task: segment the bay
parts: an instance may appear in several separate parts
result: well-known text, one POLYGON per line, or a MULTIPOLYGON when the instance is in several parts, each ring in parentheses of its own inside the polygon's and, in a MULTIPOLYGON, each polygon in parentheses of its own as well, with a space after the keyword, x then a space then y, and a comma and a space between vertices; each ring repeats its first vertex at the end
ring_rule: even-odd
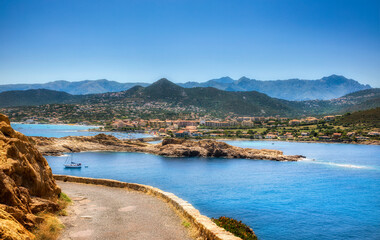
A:
POLYGON ((75 153, 73 158, 89 168, 75 169, 66 169, 62 166, 67 156, 55 157, 46 157, 54 173, 88 177, 113 179, 150 185, 175 194, 191 203, 204 214, 210 217, 229 216, 242 221, 252 227, 260 239, 380 239, 380 146, 312 143, 257 141, 225 141, 234 146, 283 150, 285 154, 301 154, 306 156, 307 160, 296 162, 280 162, 260 160, 211 158, 170 158, 141 153, 107 152, 91 152, 75 153))

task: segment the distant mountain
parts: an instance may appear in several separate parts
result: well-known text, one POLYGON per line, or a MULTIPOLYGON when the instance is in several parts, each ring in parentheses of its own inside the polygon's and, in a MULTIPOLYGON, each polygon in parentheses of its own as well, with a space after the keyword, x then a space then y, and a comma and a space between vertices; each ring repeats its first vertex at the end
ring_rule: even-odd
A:
POLYGON ((314 99, 325 100, 338 98, 346 94, 362 90, 372 88, 368 85, 364 85, 354 80, 345 78, 344 76, 333 75, 317 80, 302 80, 298 79, 280 80, 262 81, 243 77, 238 80, 234 80, 228 77, 222 77, 224 78, 210 80, 202 83, 190 82, 178 85, 188 88, 199 87, 212 87, 228 91, 256 91, 267 94, 269 96, 282 99, 299 101, 304 100, 316 100, 314 99))
POLYGON ((28 106, 42 105, 46 104, 59 103, 67 103, 72 102, 79 101, 81 96, 76 96, 63 92, 56 91, 44 89, 31 89, 33 90, 17 91, 8 91, 0 93, 0 107, 28 106))
POLYGON ((74 95, 89 94, 101 93, 110 92, 118 92, 126 90, 131 88, 137 85, 144 86, 148 86, 148 83, 120 83, 115 81, 111 81, 104 79, 98 80, 87 80, 75 82, 71 82, 62 80, 50 82, 42 84, 16 84, 0 85, 0 92, 15 90, 43 89, 47 89, 52 90, 66 92, 74 95))
MULTIPOLYGON (((361 84, 357 81, 336 75, 332 75, 318 80, 303 80, 297 79, 266 81, 262 81, 243 77, 238 80, 234 80, 229 77, 223 77, 218 79, 214 79, 200 83, 196 82, 178 83, 179 86, 187 88, 202 87, 211 87, 227 91, 255 91, 264 93, 271 97, 289 100, 301 101, 306 100, 327 100, 337 98, 350 93, 371 88, 371 86, 361 84)), ((148 83, 122 83, 103 79, 99 80, 88 80, 76 82, 70 82, 61 80, 42 84, 16 84, 0 85, 0 92, 15 90, 46 89, 66 92, 75 95, 125 91, 135 86, 141 86, 145 87, 151 85, 148 83)))
MULTIPOLYGON (((131 89, 118 96, 120 98, 139 98, 145 101, 159 101, 182 106, 192 106, 202 108, 215 113, 228 113, 230 112, 245 115, 243 114, 273 115, 277 114, 288 115, 293 113, 297 110, 288 106, 287 101, 276 99, 255 91, 247 92, 232 92, 224 91, 214 88, 209 87, 205 88, 183 88, 173 83, 166 79, 162 79, 147 87, 141 87, 137 89, 131 89)), ((111 94, 104 94, 103 99, 113 95, 111 94)))
POLYGON ((225 116, 231 114, 250 116, 273 116, 277 115, 290 117, 331 114, 339 114, 351 111, 380 107, 380 89, 378 88, 364 90, 349 94, 337 99, 327 100, 290 101, 269 97, 268 95, 254 91, 237 92, 225 91, 210 87, 184 88, 173 83, 166 79, 162 79, 146 87, 135 86, 126 91, 97 94, 79 95, 71 95, 67 93, 43 89, 22 91, 11 91, 0 93, 0 107, 41 105, 44 104, 57 103, 64 104, 69 103, 84 104, 98 108, 95 106, 101 106, 101 108, 110 110, 115 109, 119 112, 125 112, 125 107, 133 105, 133 108, 138 107, 151 105, 151 103, 162 103, 162 111, 169 107, 178 113, 182 111, 191 111, 191 109, 202 109, 208 113, 217 116, 225 116))

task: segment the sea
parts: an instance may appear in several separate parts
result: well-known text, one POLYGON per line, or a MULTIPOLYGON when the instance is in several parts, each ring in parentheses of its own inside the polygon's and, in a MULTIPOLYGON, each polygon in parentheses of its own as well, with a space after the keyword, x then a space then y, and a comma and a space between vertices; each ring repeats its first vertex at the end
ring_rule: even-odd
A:
POLYGON ((115 136, 121 139, 131 139, 140 138, 153 137, 153 135, 143 133, 123 132, 102 132, 98 131, 99 126, 81 125, 57 124, 31 124, 15 123, 11 123, 11 126, 16 130, 28 136, 56 137, 77 136, 93 136, 102 133, 115 136))
MULTIPOLYGON (((281 150, 286 154, 304 155, 307 159, 297 162, 281 162, 262 160, 212 158, 173 158, 141 153, 113 152, 91 152, 75 153, 73 157, 77 161, 89 167, 80 169, 65 169, 63 164, 67 156, 54 157, 50 156, 46 157, 54 174, 60 174, 98 178, 105 178, 150 185, 175 194, 189 202, 203 214, 209 217, 227 216, 240 220, 250 226, 260 239, 290 239, 294 240, 313 239, 380 239, 380 146, 366 145, 288 142, 270 141, 225 141, 237 147, 281 150)), ((84 126, 54 125, 12 125, 15 129, 27 135, 38 135, 59 137, 65 135, 92 135, 84 126)))

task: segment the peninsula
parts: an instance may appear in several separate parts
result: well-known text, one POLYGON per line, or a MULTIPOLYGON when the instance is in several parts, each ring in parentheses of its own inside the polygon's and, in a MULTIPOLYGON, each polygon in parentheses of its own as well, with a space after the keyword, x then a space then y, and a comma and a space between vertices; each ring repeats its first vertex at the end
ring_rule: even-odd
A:
POLYGON ((95 136, 73 136, 58 138, 36 137, 30 137, 31 142, 33 142, 38 150, 44 155, 61 155, 70 152, 95 151, 108 151, 131 152, 141 152, 171 157, 212 157, 235 158, 255 159, 279 161, 297 161, 305 157, 300 155, 284 155, 282 151, 277 150, 257 149, 235 147, 223 142, 212 140, 191 140, 172 138, 163 139, 161 143, 155 144, 147 143, 136 140, 122 140, 110 135, 103 134, 99 134, 95 136))

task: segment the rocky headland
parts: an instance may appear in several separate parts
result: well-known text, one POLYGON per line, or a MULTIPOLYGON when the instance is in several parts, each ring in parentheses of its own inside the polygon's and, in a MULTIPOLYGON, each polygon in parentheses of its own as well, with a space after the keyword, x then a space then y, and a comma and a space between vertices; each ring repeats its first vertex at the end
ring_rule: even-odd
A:
POLYGON ((35 214, 44 211, 53 212, 59 209, 57 202, 61 189, 57 186, 52 174, 52 172, 46 160, 42 155, 29 140, 26 136, 12 129, 8 118, 4 115, 0 113, 0 239, 34 239, 34 235, 30 232, 37 224, 43 220, 35 214))
POLYGON ((70 152, 97 151, 139 152, 149 153, 159 155, 170 157, 213 157, 234 158, 257 159, 279 161, 297 161, 304 157, 299 155, 284 155, 282 151, 274 150, 261 149, 243 148, 232 146, 226 143, 213 140, 198 140, 200 141, 173 138, 169 139, 165 139, 160 143, 156 144, 152 144, 135 140, 122 140, 110 135, 103 134, 99 134, 95 136, 87 136, 73 137, 73 136, 58 138, 34 137, 30 137, 31 141, 42 154, 47 155, 61 155, 70 152))

